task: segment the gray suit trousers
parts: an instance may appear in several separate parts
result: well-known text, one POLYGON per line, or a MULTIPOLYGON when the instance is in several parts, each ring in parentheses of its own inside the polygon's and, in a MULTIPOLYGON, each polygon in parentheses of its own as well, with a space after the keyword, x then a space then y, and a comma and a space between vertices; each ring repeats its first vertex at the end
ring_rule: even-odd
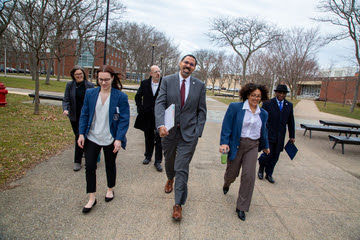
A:
POLYGON ((168 179, 173 179, 175 176, 175 204, 184 205, 186 201, 188 192, 187 187, 188 178, 189 174, 189 165, 195 151, 196 146, 198 142, 198 138, 193 138, 195 139, 189 142, 186 142, 182 139, 179 127, 176 131, 175 138, 170 139, 169 137, 162 138, 162 146, 164 151, 165 163, 166 174, 168 179))

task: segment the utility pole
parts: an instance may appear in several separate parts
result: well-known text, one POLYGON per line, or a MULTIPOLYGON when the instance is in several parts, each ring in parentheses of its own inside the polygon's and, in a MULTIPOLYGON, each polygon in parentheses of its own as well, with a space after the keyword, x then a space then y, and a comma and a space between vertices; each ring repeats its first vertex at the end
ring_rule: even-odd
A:
POLYGON ((107 36, 108 26, 109 10, 109 1, 111 0, 107 0, 107 5, 106 20, 105 33, 104 48, 104 60, 103 64, 106 65, 106 61, 107 47, 107 36))

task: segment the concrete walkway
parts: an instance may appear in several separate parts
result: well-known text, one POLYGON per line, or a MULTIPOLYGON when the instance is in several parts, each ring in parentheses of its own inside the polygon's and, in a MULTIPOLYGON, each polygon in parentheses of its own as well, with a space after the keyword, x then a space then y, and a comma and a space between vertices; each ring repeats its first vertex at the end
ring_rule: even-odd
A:
MULTIPOLYGON (((208 117, 203 136, 199 141, 197 149, 190 166, 189 193, 188 201, 183 208, 183 219, 179 224, 171 219, 174 194, 165 194, 163 189, 166 181, 166 174, 157 172, 152 163, 146 166, 142 165, 144 145, 143 133, 133 128, 134 118, 134 102, 130 101, 132 111, 131 126, 127 135, 129 143, 126 151, 120 151, 117 160, 118 177, 115 192, 115 199, 109 203, 105 203, 106 180, 103 157, 98 167, 97 176, 97 197, 98 203, 90 214, 84 216, 81 211, 86 201, 84 167, 78 172, 72 172, 73 160, 73 148, 68 149, 33 168, 21 179, 13 183, 14 188, 0 192, 0 239, 237 239, 360 239, 360 167, 359 146, 346 146, 344 156, 339 148, 332 149, 326 133, 314 133, 311 139, 300 130, 296 134, 296 144, 299 149, 298 155, 291 162, 286 154, 282 154, 274 173, 275 185, 263 180, 256 179, 252 203, 245 222, 241 221, 234 212, 240 178, 231 187, 227 196, 222 193, 223 176, 225 168, 220 162, 218 147, 221 121, 228 106, 208 97, 208 117)), ((299 125, 301 121, 317 121, 324 116, 318 113, 311 101, 301 100, 294 111, 299 125)))

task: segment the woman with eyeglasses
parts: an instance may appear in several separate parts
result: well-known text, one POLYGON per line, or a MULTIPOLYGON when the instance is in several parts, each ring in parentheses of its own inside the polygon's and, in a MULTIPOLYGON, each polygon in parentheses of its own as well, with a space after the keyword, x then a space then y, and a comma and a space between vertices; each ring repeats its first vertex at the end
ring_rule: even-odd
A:
POLYGON ((118 152, 121 148, 125 149, 126 145, 126 135, 129 125, 129 118, 130 116, 128 98, 126 94, 121 91, 122 85, 118 76, 111 67, 106 65, 97 70, 97 84, 101 87, 87 90, 85 95, 84 104, 81 113, 80 120, 78 146, 85 149, 86 175, 86 181, 87 185, 86 190, 89 195, 89 200, 81 212, 88 213, 97 202, 95 197, 96 189, 96 177, 97 157, 101 149, 103 149, 105 160, 105 164, 107 180, 107 190, 105 196, 105 202, 110 202, 114 197, 114 188, 116 181, 116 157, 118 152))
POLYGON ((255 182, 256 168, 258 149, 263 150, 266 154, 270 153, 268 140, 268 136, 266 124, 268 116, 267 112, 259 107, 259 102, 268 100, 268 90, 266 86, 252 83, 248 83, 240 90, 240 98, 244 102, 231 103, 228 108, 223 121, 222 126, 219 152, 228 152, 227 164, 224 178, 223 193, 227 194, 230 186, 236 179, 239 175, 241 167, 242 168, 240 185, 236 207, 236 211, 238 216, 241 220, 245 221, 245 213, 249 210, 255 182))
POLYGON ((73 170, 78 172, 81 168, 81 165, 83 153, 83 149, 78 146, 77 141, 79 134, 79 122, 81 110, 83 103, 85 95, 86 89, 94 88, 94 84, 88 81, 85 73, 83 69, 79 66, 75 66, 70 72, 72 80, 67 83, 62 104, 63 108, 63 115, 68 117, 70 121, 75 137, 75 144, 74 165, 73 170))

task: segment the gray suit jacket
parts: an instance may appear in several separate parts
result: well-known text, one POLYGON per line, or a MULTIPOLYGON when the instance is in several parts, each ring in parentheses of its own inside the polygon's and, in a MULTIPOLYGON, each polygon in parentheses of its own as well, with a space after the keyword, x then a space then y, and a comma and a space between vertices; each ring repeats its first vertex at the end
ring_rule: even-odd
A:
POLYGON ((163 78, 159 94, 155 103, 155 112, 156 128, 164 124, 164 115, 166 108, 175 103, 175 126, 169 132, 168 138, 175 138, 176 129, 179 125, 181 133, 183 140, 189 142, 201 136, 205 125, 207 109, 206 108, 206 91, 205 84, 197 78, 190 76, 190 82, 189 93, 185 103, 181 110, 180 84, 179 73, 170 75, 163 78))

